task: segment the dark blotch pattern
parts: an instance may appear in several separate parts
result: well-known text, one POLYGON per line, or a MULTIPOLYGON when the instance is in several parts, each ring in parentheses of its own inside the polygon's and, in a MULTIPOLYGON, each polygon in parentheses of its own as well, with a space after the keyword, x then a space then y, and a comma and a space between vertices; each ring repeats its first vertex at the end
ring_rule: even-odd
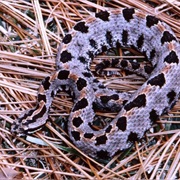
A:
POLYGON ((71 34, 67 34, 63 39, 62 41, 64 44, 68 44, 72 39, 72 38, 71 34))
POLYGON ((72 57, 71 53, 70 53, 66 50, 61 53, 60 61, 64 63, 69 62, 67 61, 71 61, 72 57))
POLYGON ((136 70, 136 69, 140 68, 140 64, 137 62, 130 61, 132 68, 132 69, 136 70))
POLYGON ((77 89, 80 91, 85 87, 87 86, 86 80, 80 77, 77 81, 76 85, 77 83, 77 89))
POLYGON ((102 104, 103 102, 103 104, 108 102, 109 100, 109 96, 102 96, 100 97, 102 104))
POLYGON ((161 87, 165 84, 165 78, 163 73, 162 73, 160 74, 159 74, 148 81, 147 84, 153 85, 161 87))
POLYGON ((45 90, 49 89, 50 85, 51 85, 49 81, 50 79, 50 77, 49 76, 45 78, 42 82, 42 86, 43 86, 45 90))
POLYGON ((156 53, 156 50, 154 49, 152 49, 150 53, 150 60, 151 60, 155 57, 156 53))
MULTIPOLYGON (((25 121, 25 123, 23 123, 22 122, 24 118, 25 119, 29 116, 30 116, 34 113, 34 109, 29 110, 27 113, 25 113, 23 117, 19 118, 21 117, 18 118, 18 123, 21 123, 24 125, 26 125, 30 122, 29 121, 25 121)), ((35 109, 38 109, 39 107, 39 105, 37 105, 35 109)), ((33 120, 29 120, 31 121, 33 120)))
POLYGON ((88 102, 86 98, 82 98, 84 99, 79 100, 75 105, 72 111, 73 111, 73 112, 84 108, 88 106, 88 102))
POLYGON ((123 68, 127 67, 128 66, 128 62, 126 60, 122 60, 120 64, 123 68))
POLYGON ((121 44, 119 40, 117 40, 116 43, 116 48, 120 48, 121 46, 121 44))
POLYGON ((89 42, 92 47, 96 49, 97 49, 97 45, 95 40, 94 39, 90 39, 89 42))
POLYGON ((155 123, 158 119, 159 117, 157 113, 153 108, 151 112, 150 111, 150 116, 149 117, 152 123, 155 123))
POLYGON ((172 42, 170 41, 175 40, 176 42, 176 38, 168 31, 164 31, 163 35, 161 39, 162 46, 165 42, 172 42))
POLYGON ((116 94, 114 94, 109 97, 114 100, 118 100, 119 98, 120 97, 116 94))
POLYGON ((46 95, 42 94, 44 95, 40 94, 38 94, 37 99, 37 100, 39 103, 42 99, 46 104, 46 95))
POLYGON ((58 79, 63 80, 69 79, 68 78, 68 77, 70 73, 70 72, 66 70, 62 70, 60 71, 59 71, 58 75, 58 79))
POLYGON ((177 63, 178 65, 179 61, 178 57, 175 51, 171 51, 166 57, 164 60, 164 62, 166 62, 170 64, 171 63, 177 63))
POLYGON ((80 118, 82 117, 75 117, 73 120, 73 125, 78 128, 83 122, 84 121, 80 118))
POLYGON ((125 131, 126 129, 127 124, 127 120, 126 117, 121 117, 117 120, 116 125, 119 129, 120 130, 125 131))
POLYGON ((51 92, 51 97, 53 98, 55 95, 54 91, 51 92))
POLYGON ((76 141, 79 141, 80 139, 80 133, 76 131, 72 131, 71 133, 73 137, 76 141))
POLYGON ((124 45, 126 45, 128 41, 128 31, 127 30, 123 30, 122 37, 123 46, 124 45))
POLYGON ((106 45, 102 45, 102 52, 106 52, 107 50, 107 46, 106 45))
POLYGON ((95 144, 96 146, 101 144, 105 144, 107 140, 107 139, 106 135, 101 135, 103 136, 96 137, 96 143, 95 144))
POLYGON ((95 14, 95 17, 99 18, 104 21, 109 21, 109 14, 110 16, 109 12, 105 11, 100 11, 100 12, 95 14))
POLYGON ((109 133, 111 131, 112 127, 112 125, 110 125, 106 128, 105 132, 106 130, 106 133, 109 133))
POLYGON ((132 132, 131 132, 128 137, 128 140, 126 141, 134 142, 138 140, 138 135, 136 133, 132 132))
POLYGON ((129 100, 124 100, 122 104, 123 104, 123 107, 128 101, 129 100))
POLYGON ((101 96, 100 98, 102 103, 106 104, 107 103, 109 102, 107 101, 114 100, 118 100, 119 98, 120 97, 116 94, 114 94, 110 96, 101 96))
POLYGON ((92 133, 85 133, 84 136, 86 138, 90 139, 95 135, 92 133))
POLYGON ((169 100, 169 104, 173 102, 176 96, 176 94, 173 90, 171 91, 167 94, 167 96, 169 100))
POLYGON ((85 64, 86 63, 86 59, 84 57, 80 56, 79 55, 78 61, 79 59, 81 63, 85 64))
POLYGON ((127 111, 128 111, 133 108, 136 107, 141 108, 139 107, 144 107, 146 104, 146 95, 144 94, 140 94, 142 95, 137 96, 133 101, 125 105, 124 109, 127 111))
MULTIPOLYGON (((30 116, 34 113, 34 109, 32 109, 28 111, 26 115, 29 116, 30 116)), ((39 108, 39 105, 36 106, 39 108)), ((24 119, 26 119, 25 117, 24 119)))
POLYGON ((152 72, 154 68, 150 66, 144 66, 144 69, 147 74, 151 74, 151 72, 152 72))
POLYGON ((86 26, 84 21, 80 21, 82 22, 78 22, 74 27, 75 30, 78 31, 82 32, 83 33, 87 33, 88 31, 88 26, 86 26))
POLYGON ((132 18, 133 20, 133 15, 135 12, 136 11, 132 8, 125 8, 127 9, 123 9, 123 15, 125 20, 129 22, 132 18))
MULTIPOLYGON (((43 107, 39 113, 34 116, 33 117, 31 122, 35 122, 38 118, 40 118, 45 114, 47 109, 46 106, 43 106, 43 107)), ((39 128, 38 126, 37 128, 39 128)), ((30 122, 30 124, 31 124, 31 123, 30 122)))
POLYGON ((146 18, 146 26, 150 28, 150 27, 155 25, 158 24, 159 21, 160 20, 155 17, 150 15, 149 14, 146 18))
POLYGON ((109 153, 108 152, 104 150, 101 150, 97 152, 97 157, 101 158, 102 159, 108 159, 109 157, 109 153))
POLYGON ((144 42, 144 38, 143 34, 141 35, 140 35, 137 41, 137 46, 140 50, 144 42))
POLYGON ((113 46, 112 39, 113 38, 110 31, 107 31, 105 36, 106 38, 107 43, 111 46, 113 46))
POLYGON ((91 60, 92 58, 93 60, 94 56, 93 52, 89 50, 87 53, 91 60))
POLYGON ((86 77, 90 78, 91 77, 92 77, 91 73, 87 72, 86 72, 81 73, 86 77))

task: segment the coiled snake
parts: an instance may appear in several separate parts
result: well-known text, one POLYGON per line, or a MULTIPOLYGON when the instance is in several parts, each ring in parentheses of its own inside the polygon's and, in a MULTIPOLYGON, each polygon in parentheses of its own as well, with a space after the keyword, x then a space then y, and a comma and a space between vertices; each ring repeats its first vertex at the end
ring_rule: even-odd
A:
MULTIPOLYGON (((95 17, 90 17, 83 21, 78 22, 70 32, 64 37, 59 49, 57 57, 57 69, 52 75, 45 78, 40 87, 37 99, 37 106, 21 115, 12 126, 12 132, 22 135, 32 132, 42 127, 46 122, 48 118, 48 112, 53 98, 58 90, 63 90, 69 87, 74 94, 74 105, 70 114, 68 124, 68 130, 70 138, 76 146, 92 157, 111 157, 120 150, 123 150, 131 146, 133 142, 143 137, 144 134, 158 118, 161 115, 167 112, 175 103, 178 99, 180 92, 180 45, 170 27, 166 24, 152 15, 148 15, 138 10, 130 8, 102 11, 96 14, 95 17), (145 55, 154 68, 147 80, 135 93, 130 96, 125 93, 117 93, 114 91, 106 88, 99 82, 94 77, 89 68, 91 62, 95 55, 117 46, 128 47, 133 47, 145 55), (94 110, 95 107, 101 109, 105 108, 114 109, 119 108, 119 112, 115 119, 102 129, 97 131, 91 126, 95 115, 94 110)), ((123 66, 124 69, 129 64, 125 61, 119 62, 113 59, 111 63, 114 67, 123 66)), ((132 65, 132 69, 138 69, 137 65, 132 65)), ((143 72, 150 73, 146 68, 143 72)))

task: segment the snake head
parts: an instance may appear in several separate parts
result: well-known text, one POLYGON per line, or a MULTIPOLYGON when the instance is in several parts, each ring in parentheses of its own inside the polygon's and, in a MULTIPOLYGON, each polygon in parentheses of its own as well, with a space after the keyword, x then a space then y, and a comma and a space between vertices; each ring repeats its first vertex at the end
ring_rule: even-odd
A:
POLYGON ((15 121, 17 122, 13 122, 13 123, 11 127, 11 131, 13 135, 22 136, 24 136, 30 133, 28 130, 28 129, 27 125, 26 125, 21 122, 20 123, 20 118, 15 121))
POLYGON ((24 112, 12 125, 11 130, 12 133, 17 135, 20 136, 24 136, 28 134, 31 134, 39 130, 46 122, 48 118, 48 111, 45 105, 40 103, 34 108, 24 112))

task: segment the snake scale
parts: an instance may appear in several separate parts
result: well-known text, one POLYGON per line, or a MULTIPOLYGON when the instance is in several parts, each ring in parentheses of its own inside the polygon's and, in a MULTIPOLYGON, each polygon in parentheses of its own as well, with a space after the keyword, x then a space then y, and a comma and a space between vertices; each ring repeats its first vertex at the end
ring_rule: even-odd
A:
MULTIPOLYGON (((180 92, 180 44, 169 26, 157 18, 134 8, 126 8, 122 9, 116 9, 108 11, 102 11, 84 20, 78 22, 73 28, 63 39, 58 52, 56 65, 57 69, 53 74, 45 78, 40 86, 37 98, 37 106, 25 112, 18 118, 12 126, 12 132, 21 135, 33 132, 41 128, 46 122, 48 118, 48 114, 52 101, 58 90, 65 90, 68 88, 73 92, 74 100, 74 104, 68 120, 68 133, 73 143, 79 148, 87 154, 93 157, 101 157, 99 158, 111 157, 119 151, 130 147, 136 141, 142 138, 144 134, 161 115, 168 112, 179 98, 180 92), (97 81, 90 70, 90 63, 96 55, 114 47, 132 47, 145 55, 154 68, 147 80, 140 88, 131 95, 124 93, 118 93, 103 86, 103 84, 97 81), (93 120, 95 116, 95 106, 99 109, 119 109, 118 115, 108 124, 103 129, 95 130, 92 125, 93 120)), ((118 63, 125 68, 129 64, 125 61, 119 62, 115 59, 112 63, 115 67, 118 63)), ((139 68, 132 65, 132 69, 139 68)))

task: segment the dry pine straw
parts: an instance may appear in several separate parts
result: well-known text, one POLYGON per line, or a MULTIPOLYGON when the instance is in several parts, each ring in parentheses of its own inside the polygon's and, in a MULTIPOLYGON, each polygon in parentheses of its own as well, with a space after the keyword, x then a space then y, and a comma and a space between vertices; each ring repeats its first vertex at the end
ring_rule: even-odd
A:
MULTIPOLYGON (((82 0, 74 1, 45 0, 40 2, 36 0, 29 1, 21 0, 0 0, 0 56, 1 60, 0 67, 0 110, 1 124, 0 128, 1 132, 0 167, 1 165, 0 180, 6 177, 32 179, 36 178, 51 179, 67 179, 70 177, 74 179, 110 179, 114 178, 123 179, 127 178, 136 179, 156 179, 154 178, 167 179, 176 178, 179 172, 180 166, 180 145, 178 124, 180 124, 178 120, 179 117, 180 103, 178 102, 171 112, 171 116, 167 115, 162 117, 162 122, 158 121, 158 126, 155 127, 154 132, 148 132, 146 138, 147 142, 140 143, 136 143, 130 152, 126 151, 108 161, 97 162, 88 157, 73 146, 62 129, 53 122, 47 124, 45 129, 27 137, 27 139, 12 137, 10 130, 10 125, 21 112, 34 106, 39 84, 43 78, 50 74, 55 68, 55 56, 57 52, 57 48, 67 30, 71 29, 75 22, 85 18, 93 12, 106 9, 103 7, 135 7, 155 15, 170 25, 175 32, 178 38, 180 38, 180 3, 177 1, 171 1, 167 0, 161 1, 153 0, 146 3, 140 0, 132 0, 128 1, 120 0, 103 1, 101 0, 94 2, 82 0)), ((131 75, 125 76, 125 72, 120 72, 120 76, 96 77, 102 81, 109 87, 114 89, 127 91, 132 90, 136 90, 144 81, 144 79, 135 75, 131 75)), ((72 106, 71 98, 62 92, 54 99, 50 114, 53 120, 64 114, 66 120, 72 106)), ((95 64, 99 62, 101 58, 111 58, 110 55, 114 57, 114 53, 110 53, 96 57, 92 65, 92 71, 94 71, 95 64)), ((143 59, 142 55, 130 49, 130 58, 134 58, 143 59)), ((106 117, 114 117, 116 114, 98 112, 98 114, 106 117)), ((116 55, 123 57, 127 51, 120 49, 116 55)), ((120 70, 114 69, 109 69, 115 72, 120 70)))

